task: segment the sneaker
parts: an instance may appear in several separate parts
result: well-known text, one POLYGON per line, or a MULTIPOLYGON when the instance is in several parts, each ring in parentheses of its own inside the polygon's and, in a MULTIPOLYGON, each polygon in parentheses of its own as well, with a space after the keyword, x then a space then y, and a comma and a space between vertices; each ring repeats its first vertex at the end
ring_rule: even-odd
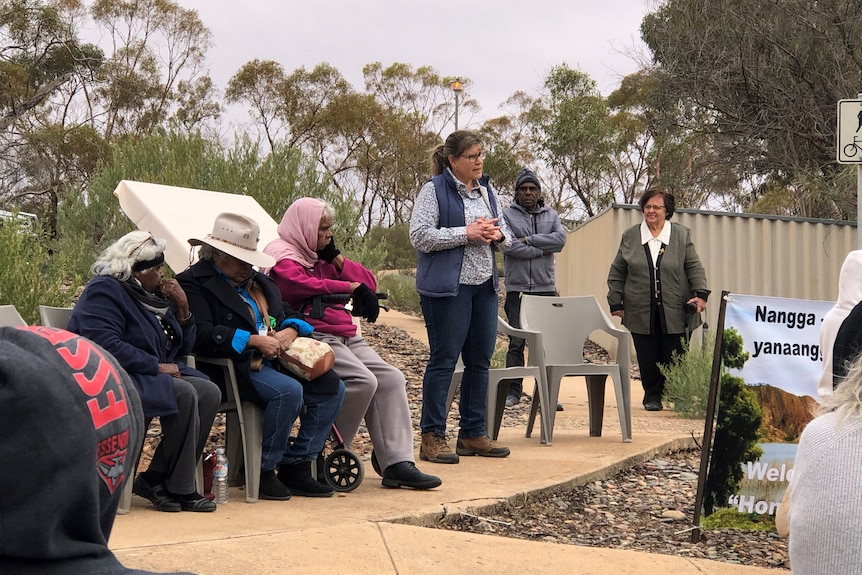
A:
POLYGON ((319 482, 312 477, 311 469, 312 461, 301 461, 292 464, 280 465, 278 469, 278 479, 293 495, 309 497, 329 497, 334 495, 334 489, 330 485, 319 482))
POLYGON ((510 450, 506 447, 499 447, 486 435, 468 438, 459 438, 457 441, 456 453, 459 455, 470 456, 477 455, 487 457, 498 457, 496 458, 506 457, 510 454, 510 450))
POLYGON ((259 495, 260 499, 269 500, 285 501, 291 499, 291 492, 277 477, 273 469, 268 471, 261 471, 259 487, 259 495))
POLYGON ((520 399, 518 396, 512 395, 508 395, 505 402, 505 406, 506 408, 510 408, 520 403, 520 399))
POLYGON ((174 499, 162 483, 153 486, 149 484, 143 476, 139 475, 134 481, 133 486, 133 493, 150 501, 156 510, 164 512, 180 512, 182 509, 181 503, 174 499))
POLYGON ((443 481, 438 477, 421 472, 412 461, 404 461, 388 466, 384 472, 382 483, 384 487, 396 488, 405 487, 421 490, 430 489, 440 486, 443 481))
POLYGON ((420 459, 434 463, 451 464, 456 464, 460 461, 458 454, 452 452, 444 436, 431 432, 422 433, 420 452, 420 459))

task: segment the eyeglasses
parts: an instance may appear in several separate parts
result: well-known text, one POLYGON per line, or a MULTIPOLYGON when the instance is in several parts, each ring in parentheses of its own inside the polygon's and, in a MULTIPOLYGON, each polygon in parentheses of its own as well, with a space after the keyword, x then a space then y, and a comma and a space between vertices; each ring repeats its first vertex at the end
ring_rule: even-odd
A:
POLYGON ((660 211, 665 209, 665 206, 661 205, 647 205, 645 206, 644 207, 644 211, 660 211))
POLYGON ((459 156, 466 159, 470 162, 474 163, 481 159, 481 161, 485 159, 487 155, 487 151, 482 151, 476 154, 464 155, 459 156))
POLYGON ((522 192, 538 192, 539 189, 536 186, 532 185, 524 185, 517 188, 517 191, 522 192))

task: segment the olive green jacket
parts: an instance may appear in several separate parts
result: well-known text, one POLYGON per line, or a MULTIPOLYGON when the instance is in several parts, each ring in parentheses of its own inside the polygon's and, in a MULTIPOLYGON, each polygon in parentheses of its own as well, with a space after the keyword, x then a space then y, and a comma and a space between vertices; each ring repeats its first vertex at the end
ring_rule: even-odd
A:
MULTIPOLYGON (((668 334, 684 333, 686 328, 693 329, 702 323, 700 314, 685 314, 684 304, 693 297, 698 296, 705 300, 709 293, 705 271, 692 243, 690 230, 683 225, 671 223, 670 242, 665 249, 659 264, 662 292, 662 301, 668 334)), ((610 268, 607 281, 609 289, 607 299, 611 311, 624 310, 623 324, 633 333, 650 334, 651 292, 650 268, 652 264, 647 257, 641 240, 640 223, 626 230, 623 234, 618 252, 610 268)))

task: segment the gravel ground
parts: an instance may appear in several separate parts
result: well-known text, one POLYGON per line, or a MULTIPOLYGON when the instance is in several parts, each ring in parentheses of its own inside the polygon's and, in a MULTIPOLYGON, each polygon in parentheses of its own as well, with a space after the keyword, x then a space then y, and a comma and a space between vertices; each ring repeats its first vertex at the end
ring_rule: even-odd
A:
POLYGON ((773 532, 729 530, 705 531, 700 542, 690 543, 691 533, 688 529, 693 512, 700 455, 699 451, 680 452, 639 464, 612 477, 567 491, 499 505, 481 517, 463 514, 452 517, 440 524, 440 528, 546 542, 632 550, 714 560, 745 565, 789 569, 787 541, 773 532))

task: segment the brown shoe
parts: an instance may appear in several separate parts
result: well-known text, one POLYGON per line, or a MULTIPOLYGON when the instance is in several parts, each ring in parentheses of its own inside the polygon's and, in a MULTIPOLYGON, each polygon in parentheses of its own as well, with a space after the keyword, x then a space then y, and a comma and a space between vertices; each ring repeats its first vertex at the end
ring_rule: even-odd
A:
POLYGON ((420 451, 420 459, 434 463, 451 464, 457 464, 459 461, 459 454, 453 453, 446 440, 445 437, 432 432, 427 432, 422 434, 420 451))
POLYGON ((469 456, 477 455, 487 457, 498 457, 496 458, 506 457, 510 454, 510 450, 506 447, 498 446, 486 435, 468 438, 458 438, 456 450, 458 455, 469 456))

